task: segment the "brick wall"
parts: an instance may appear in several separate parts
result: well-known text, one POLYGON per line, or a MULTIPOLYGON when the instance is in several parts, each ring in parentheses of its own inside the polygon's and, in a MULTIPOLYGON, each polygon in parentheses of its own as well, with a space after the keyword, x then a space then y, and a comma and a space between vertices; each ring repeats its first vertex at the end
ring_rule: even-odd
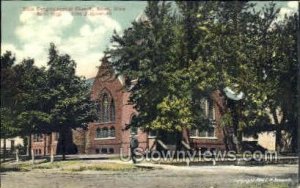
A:
POLYGON ((55 154, 57 150, 57 146, 58 142, 56 135, 58 133, 52 133, 50 134, 43 134, 42 139, 41 139, 38 141, 34 141, 33 136, 33 135, 31 136, 32 144, 32 149, 35 155, 38 156, 46 155, 50 155, 51 151, 52 148, 55 154))
MULTIPOLYGON (((123 130, 122 130, 124 126, 123 121, 123 115, 124 109, 123 98, 124 96, 123 87, 120 79, 115 77, 104 60, 101 65, 96 78, 93 84, 91 96, 93 100, 100 100, 99 96, 100 97, 103 92, 107 92, 114 101, 115 109, 115 122, 109 122, 103 123, 95 121, 89 124, 87 134, 87 139, 88 139, 86 147, 86 153, 103 153, 105 150, 109 152, 113 150, 113 153, 119 153, 120 147, 121 147, 123 130), (96 132, 97 128, 108 128, 115 127, 115 138, 96 138, 96 132)), ((128 110, 132 110, 131 106, 128 110)))

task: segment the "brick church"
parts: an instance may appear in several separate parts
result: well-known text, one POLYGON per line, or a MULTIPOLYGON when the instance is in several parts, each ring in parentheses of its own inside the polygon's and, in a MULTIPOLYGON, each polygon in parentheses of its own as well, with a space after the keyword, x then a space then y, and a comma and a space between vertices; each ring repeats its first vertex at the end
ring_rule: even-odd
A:
MULTIPOLYGON (((139 147, 146 149, 156 149, 159 143, 168 148, 175 146, 169 143, 158 142, 154 131, 147 132, 142 130, 128 127, 133 117, 137 115, 133 105, 128 102, 130 94, 129 90, 124 88, 124 79, 120 77, 115 78, 113 70, 107 65, 105 58, 103 58, 96 77, 92 80, 91 87, 91 97, 98 105, 98 112, 99 117, 97 121, 89 122, 87 129, 80 129, 72 130, 68 133, 69 137, 67 148, 68 153, 89 154, 116 154, 120 153, 120 148, 123 148, 123 152, 127 153, 129 147, 130 137, 132 133, 136 134, 139 141, 139 147)), ((215 92, 210 99, 203 101, 203 107, 208 118, 213 119, 213 123, 210 129, 206 131, 200 130, 187 130, 182 132, 183 140, 183 145, 189 145, 193 148, 198 148, 214 150, 225 150, 223 130, 220 127, 220 104, 218 104, 219 93, 215 92)), ((35 155, 49 155, 52 151, 59 153, 59 133, 52 133, 50 134, 38 134, 32 135, 32 148, 35 155)), ((172 132, 168 136, 172 138, 172 132)))

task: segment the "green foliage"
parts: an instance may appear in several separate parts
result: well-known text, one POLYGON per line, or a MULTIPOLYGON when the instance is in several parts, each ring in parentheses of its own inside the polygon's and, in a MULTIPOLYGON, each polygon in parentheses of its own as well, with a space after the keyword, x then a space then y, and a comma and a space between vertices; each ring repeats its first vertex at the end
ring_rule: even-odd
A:
POLYGON ((76 63, 71 59, 69 55, 60 55, 56 49, 55 45, 51 43, 49 51, 49 60, 48 64, 49 68, 46 73, 47 79, 47 94, 43 97, 47 98, 46 102, 47 110, 50 115, 50 122, 52 130, 61 131, 66 129, 64 128, 70 128, 83 127, 89 122, 95 119, 96 115, 95 116, 96 111, 93 104, 90 100, 89 91, 85 79, 77 76, 75 74, 76 63))
POLYGON ((24 136, 28 136, 34 133, 45 133, 61 131, 63 136, 66 129, 80 127, 84 127, 88 122, 93 121, 96 117, 96 110, 93 102, 90 101, 89 91, 85 79, 75 75, 75 71, 76 63, 67 55, 59 55, 54 45, 55 44, 51 44, 49 52, 49 56, 48 69, 35 67, 33 59, 24 59, 21 63, 14 65, 15 57, 9 52, 5 53, 1 58, 1 117, 2 121, 1 126, 1 137, 11 137, 17 135, 24 136))
POLYGON ((12 54, 11 52, 5 52, 1 58, 1 130, 0 132, 1 138, 8 138, 13 136, 17 134, 18 129, 14 126, 15 122, 16 104, 16 99, 15 101, 17 91, 15 86, 15 82, 17 78, 15 72, 13 68, 13 66, 15 63, 15 58, 12 54))
POLYGON ((192 115, 190 109, 191 108, 188 104, 189 101, 186 99, 179 99, 174 97, 172 98, 166 97, 162 102, 158 104, 157 109, 160 113, 160 116, 158 117, 152 122, 151 123, 149 128, 156 129, 161 129, 171 131, 182 131, 183 127, 190 128, 191 128, 192 120, 192 115))
POLYGON ((13 67, 17 77, 15 84, 16 89, 17 87, 16 97, 15 99, 17 104, 16 107, 17 113, 15 119, 16 125, 20 130, 20 134, 28 136, 35 132, 49 132, 46 125, 49 125, 50 119, 50 115, 46 112, 45 100, 44 96, 47 91, 47 88, 45 72, 45 68, 39 68, 34 65, 34 59, 24 59, 21 63, 16 65, 13 67))
POLYGON ((19 131, 18 127, 15 126, 15 118, 11 112, 11 108, 1 107, 1 129, 0 134, 1 132, 1 138, 9 138, 15 136, 18 132, 19 131))
POLYGON ((132 94, 131 100, 139 113, 132 125, 153 129, 162 129, 170 131, 174 131, 206 124, 200 106, 200 100, 204 97, 209 97, 211 93, 218 90, 222 93, 225 87, 230 87, 236 92, 244 91, 245 95, 243 100, 232 106, 226 97, 222 114, 221 124, 225 126, 231 125, 236 115, 238 119, 237 126, 238 131, 244 130, 250 134, 255 134, 260 131, 278 129, 270 117, 277 110, 283 111, 283 127, 291 131, 295 129, 296 112, 296 67, 297 63, 296 52, 296 16, 286 17, 282 23, 276 22, 278 11, 272 2, 259 11, 255 10, 255 3, 237 1, 231 2, 189 2, 182 1, 176 2, 177 12, 172 12, 168 3, 149 2, 145 12, 145 20, 132 23, 132 27, 125 30, 123 37, 115 33, 111 39, 116 48, 106 51, 110 58, 109 62, 118 72, 126 77, 127 88, 131 85, 131 81, 137 79, 137 82, 131 90, 132 94), (265 126, 271 127, 266 130, 265 126))
POLYGON ((158 107, 169 94, 171 87, 169 78, 171 73, 178 68, 177 61, 174 61, 175 53, 173 49, 175 34, 173 28, 174 22, 170 13, 170 3, 149 2, 145 12, 145 19, 132 23, 132 27, 125 30, 123 37, 115 33, 111 41, 116 44, 115 49, 110 50, 106 53, 112 58, 109 62, 119 73, 125 75, 126 79, 127 87, 130 87, 131 81, 137 79, 137 82, 131 90, 132 94, 130 100, 135 104, 135 108, 139 111, 139 115, 134 121, 137 126, 147 126, 159 116, 161 112, 158 107))

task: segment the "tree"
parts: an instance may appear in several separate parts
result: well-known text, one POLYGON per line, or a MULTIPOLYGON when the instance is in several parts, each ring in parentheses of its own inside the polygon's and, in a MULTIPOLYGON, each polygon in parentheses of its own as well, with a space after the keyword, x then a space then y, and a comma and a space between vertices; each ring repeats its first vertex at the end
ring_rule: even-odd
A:
POLYGON ((217 14, 215 18, 215 23, 209 27, 209 33, 201 45, 210 45, 211 53, 206 56, 205 60, 200 59, 191 68, 196 79, 198 74, 199 88, 206 90, 213 88, 222 91, 226 87, 231 87, 236 93, 243 91, 245 96, 239 103, 229 99, 224 100, 226 105, 223 112, 222 121, 223 125, 232 125, 234 130, 235 137, 237 137, 238 145, 241 141, 242 133, 248 134, 250 133, 255 134, 264 131, 276 130, 277 134, 277 143, 281 138, 280 134, 281 130, 288 130, 292 135, 295 149, 296 132, 295 127, 296 95, 295 91, 296 85, 296 26, 297 20, 295 16, 287 17, 283 22, 279 23, 276 21, 278 10, 276 10, 274 2, 265 6, 262 10, 257 12, 251 8, 255 5, 245 2, 220 2, 217 14), (278 111, 283 114, 281 122, 278 117, 278 111))
POLYGON ((176 29, 176 37, 178 42, 176 46, 176 59, 180 65, 174 74, 176 78, 171 81, 176 85, 173 93, 179 94, 178 97, 182 98, 186 98, 185 104, 189 104, 189 110, 191 114, 188 129, 199 129, 206 130, 210 128, 213 122, 205 114, 205 112, 202 106, 203 99, 208 99, 214 101, 212 95, 217 89, 213 87, 206 87, 204 90, 200 83, 205 79, 200 80, 199 78, 203 76, 205 77, 206 72, 198 72, 197 69, 199 69, 198 64, 209 64, 207 57, 211 57, 211 51, 209 42, 211 42, 209 32, 214 25, 216 15, 219 2, 178 1, 177 3, 178 11, 178 23, 176 29))
POLYGON ((29 154, 30 156, 31 140, 31 134, 35 131, 40 131, 38 126, 44 125, 45 123, 49 121, 49 116, 43 112, 43 105, 41 97, 44 86, 45 86, 44 69, 40 69, 34 66, 34 63, 32 59, 23 60, 20 64, 14 64, 15 58, 11 54, 11 52, 6 52, 1 58, 1 118, 3 121, 2 125, 1 138, 9 138, 17 135, 22 137, 29 136, 29 154))
POLYGON ((165 3, 149 2, 144 15, 138 22, 133 22, 132 27, 125 30, 123 37, 115 33, 112 39, 112 42, 117 44, 116 49, 109 50, 107 53, 112 58, 109 62, 118 73, 125 75, 127 86, 130 86, 132 80, 137 80, 137 82, 131 90, 132 95, 130 100, 135 104, 135 108, 139 111, 138 121, 135 121, 140 125, 148 125, 159 115, 156 107, 168 94, 168 88, 166 79, 168 75, 167 72, 173 68, 169 65, 172 61, 172 53, 171 49, 174 42, 174 33, 171 26, 172 24, 169 13, 170 5, 169 3, 165 3))
POLYGON ((131 85, 133 80, 137 81, 130 90, 131 94, 130 102, 134 104, 134 107, 140 114, 132 120, 131 126, 135 126, 142 127, 147 130, 158 130, 161 132, 173 132, 179 145, 182 138, 180 133, 186 128, 190 128, 194 121, 193 116, 190 87, 187 75, 186 62, 181 61, 182 57, 178 53, 181 49, 181 38, 177 37, 181 35, 177 17, 172 11, 170 3, 160 2, 148 2, 148 5, 143 16, 136 22, 132 22, 132 27, 125 30, 123 37, 115 33, 112 38, 113 44, 116 44, 115 48, 107 51, 107 54, 110 59, 109 63, 118 73, 126 76, 126 82, 128 89, 131 85))
POLYGON ((266 95, 263 101, 264 107, 268 109, 273 121, 265 121, 265 124, 260 123, 256 124, 252 124, 254 129, 251 130, 247 129, 248 132, 260 132, 266 130, 276 130, 276 147, 277 151, 281 151, 282 147, 282 130, 288 132, 291 140, 290 148, 294 152, 296 151, 297 135, 296 127, 297 117, 296 113, 297 109, 296 103, 297 97, 296 89, 297 83, 297 75, 296 77, 297 69, 297 38, 296 33, 298 20, 296 14, 290 16, 286 16, 282 22, 276 22, 273 27, 269 32, 268 38, 265 38, 264 41, 267 45, 261 53, 264 58, 261 65, 261 68, 264 72, 261 83, 263 91, 260 91, 266 95))
MULTIPOLYGON (((139 113, 132 125, 171 131, 181 131, 186 128, 207 127, 200 105, 202 97, 209 97, 211 93, 218 91, 224 99, 222 104, 218 104, 221 109, 222 117, 222 125, 226 127, 232 127, 234 131, 234 136, 230 143, 236 140, 235 148, 238 152, 242 149, 240 145, 243 133, 264 131, 266 126, 270 130, 283 130, 272 125, 270 115, 274 110, 283 109, 289 118, 290 125, 294 125, 295 115, 294 101, 295 97, 293 90, 296 82, 293 76, 289 76, 291 82, 287 84, 285 78, 289 75, 295 75, 295 52, 286 52, 282 44, 295 49, 295 25, 293 21, 276 24, 277 12, 274 2, 269 4, 259 11, 255 11, 255 3, 235 1, 233 2, 177 2, 177 11, 171 17, 171 11, 166 3, 150 2, 145 11, 145 19, 141 22, 133 22, 132 27, 124 31, 124 36, 114 34, 112 42, 117 44, 114 49, 108 50, 111 66, 127 78, 127 86, 131 85, 132 80, 137 79, 137 82, 131 90, 132 94, 131 100, 139 113), (224 90, 227 86, 237 93, 242 91, 245 95, 241 101, 237 102, 226 97, 224 90), (279 99, 283 97, 287 99, 284 105, 279 99), (288 34, 288 39, 283 36, 284 31, 288 34)), ((292 132, 288 127, 296 127, 286 125, 285 128, 292 132)))
POLYGON ((15 121, 14 116, 15 118, 16 108, 15 110, 16 102, 16 95, 17 91, 15 85, 14 85, 17 78, 14 71, 13 67, 15 63, 15 58, 12 54, 12 53, 8 51, 2 55, 1 58, 1 128, 0 135, 3 140, 4 145, 3 148, 3 157, 5 161, 6 153, 6 139, 15 136, 18 131, 18 130, 15 126, 14 128, 15 121))
MULTIPOLYGON (((70 132, 70 129, 80 127, 85 127, 87 123, 92 121, 96 119, 96 109, 93 102, 90 101, 90 99, 88 87, 84 78, 76 76, 75 73, 76 64, 74 60, 71 59, 69 55, 60 55, 57 50, 54 44, 51 42, 49 52, 49 58, 48 65, 49 67, 46 73, 47 75, 47 94, 46 98, 48 99, 46 102, 47 111, 50 115, 50 126, 53 131, 58 131, 60 135, 59 142, 63 156, 63 160, 65 159, 65 155, 67 152, 67 142, 70 141, 67 134, 70 132)), ((73 145, 69 145, 70 148, 73 145)))
POLYGON ((46 79, 45 68, 39 68, 34 65, 34 59, 24 59, 21 63, 14 66, 14 70, 18 79, 15 83, 15 86, 18 90, 16 97, 17 101, 17 105, 16 124, 15 126, 19 128, 19 135, 28 137, 28 151, 29 157, 31 154, 31 137, 33 133, 47 133, 51 130, 49 130, 50 115, 46 111, 45 101, 48 100, 45 98, 46 92, 46 79))

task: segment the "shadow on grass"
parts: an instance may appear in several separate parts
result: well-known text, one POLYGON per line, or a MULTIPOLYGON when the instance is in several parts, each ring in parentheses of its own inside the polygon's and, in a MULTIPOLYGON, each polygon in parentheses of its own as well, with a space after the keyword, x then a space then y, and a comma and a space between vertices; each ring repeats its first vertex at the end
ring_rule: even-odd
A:
POLYGON ((30 170, 23 168, 22 168, 18 166, 6 167, 2 167, 1 165, 0 169, 0 173, 9 172, 26 172, 30 170))

